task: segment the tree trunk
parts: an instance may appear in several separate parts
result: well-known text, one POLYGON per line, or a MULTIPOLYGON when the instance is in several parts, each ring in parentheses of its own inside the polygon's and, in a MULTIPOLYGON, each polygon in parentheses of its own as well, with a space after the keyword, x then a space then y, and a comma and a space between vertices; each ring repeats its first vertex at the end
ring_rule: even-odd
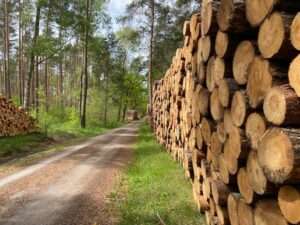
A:
POLYGON ((19 36, 18 61, 18 70, 19 76, 18 76, 19 94, 19 100, 21 105, 23 105, 24 97, 23 92, 24 94, 23 85, 23 80, 24 82, 23 75, 24 77, 23 70, 23 30, 22 17, 23 5, 22 0, 19 0, 18 4, 19 8, 19 28, 18 26, 19 32, 19 36))
MULTIPOLYGON (((30 63, 27 81, 26 86, 26 90, 24 105, 25 109, 29 109, 30 103, 30 99, 31 93, 30 95, 32 79, 34 70, 34 62, 35 54, 31 49, 30 56, 30 63)), ((32 44, 33 49, 36 45, 39 34, 41 10, 41 5, 39 1, 37 1, 36 4, 36 16, 34 30, 34 35, 32 43, 32 44)))
POLYGON ((11 97, 10 77, 10 37, 9 20, 10 20, 9 16, 8 1, 6 0, 4 2, 4 20, 5 40, 4 47, 5 73, 5 91, 6 97, 10 99, 11 97))
POLYGON ((88 48, 89 34, 89 30, 90 12, 89 14, 90 6, 90 0, 86 0, 86 15, 85 34, 85 42, 84 49, 85 47, 84 56, 84 74, 83 93, 82 111, 81 122, 81 127, 84 128, 86 127, 86 107, 87 103, 88 85, 88 48))
MULTIPOLYGON (((151 22, 150 31, 150 38, 149 57, 149 64, 148 83, 149 101, 149 105, 150 115, 152 115, 152 86, 153 60, 153 51, 154 33, 154 29, 155 11, 155 0, 150 0, 150 7, 151 13, 150 24, 151 22)), ((152 119, 151 120, 152 122, 152 119)))

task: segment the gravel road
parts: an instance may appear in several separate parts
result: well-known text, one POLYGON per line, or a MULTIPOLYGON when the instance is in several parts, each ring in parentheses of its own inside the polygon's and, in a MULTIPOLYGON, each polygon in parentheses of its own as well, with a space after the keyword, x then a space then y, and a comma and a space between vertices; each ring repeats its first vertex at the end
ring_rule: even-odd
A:
POLYGON ((0 225, 107 225, 114 224, 114 219, 109 216, 105 205, 106 201, 106 197, 112 190, 119 173, 128 163, 131 158, 131 149, 136 140, 139 122, 135 122, 118 129, 113 130, 108 133, 91 139, 79 145, 66 148, 64 152, 36 164, 8 177, 0 179, 0 225))

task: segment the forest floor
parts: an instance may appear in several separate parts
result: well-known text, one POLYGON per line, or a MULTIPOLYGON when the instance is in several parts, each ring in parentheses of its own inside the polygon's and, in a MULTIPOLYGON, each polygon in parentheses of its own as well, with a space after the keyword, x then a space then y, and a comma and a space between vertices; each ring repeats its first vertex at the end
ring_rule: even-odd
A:
POLYGON ((110 212, 117 215, 119 225, 196 225, 205 224, 203 217, 196 208, 192 195, 192 186, 184 176, 184 171, 180 165, 172 159, 170 155, 157 143, 148 125, 144 124, 140 127, 138 141, 134 149, 134 158, 132 163, 126 172, 119 179, 118 185, 110 195, 110 212))
POLYGON ((75 145, 64 148, 61 152, 55 154, 47 159, 34 164, 8 176, 0 178, 0 225, 97 225, 106 225, 115 224, 115 219, 111 216, 108 210, 104 207, 108 201, 107 197, 111 192, 122 169, 130 162, 132 154, 132 146, 135 142, 139 125, 139 122, 135 122, 117 129, 110 131, 103 135, 97 136, 75 145))

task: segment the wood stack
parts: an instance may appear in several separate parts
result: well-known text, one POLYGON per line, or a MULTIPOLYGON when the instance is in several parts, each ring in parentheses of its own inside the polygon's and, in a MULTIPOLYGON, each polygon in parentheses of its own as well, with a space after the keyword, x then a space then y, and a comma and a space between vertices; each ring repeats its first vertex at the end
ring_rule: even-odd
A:
POLYGON ((153 89, 153 121, 155 133, 159 142, 165 146, 175 159, 182 163, 193 185, 193 192, 200 211, 204 213, 208 224, 257 225, 300 224, 300 97, 300 12, 300 2, 289 0, 223 0, 219 1, 203 0, 200 12, 193 15, 191 19, 185 22, 183 30, 184 46, 177 50, 170 67, 163 79, 155 82, 153 89))
POLYGON ((0 96, 0 135, 1 137, 6 136, 13 136, 21 134, 25 134, 34 131, 36 128, 34 119, 29 116, 24 109, 16 107, 12 102, 8 100, 4 97, 0 96))

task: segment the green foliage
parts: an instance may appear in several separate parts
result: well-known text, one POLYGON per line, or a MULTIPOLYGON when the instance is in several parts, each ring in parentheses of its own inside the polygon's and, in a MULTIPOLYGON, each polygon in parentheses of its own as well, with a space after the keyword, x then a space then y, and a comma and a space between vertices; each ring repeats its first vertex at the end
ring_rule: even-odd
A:
POLYGON ((201 215, 197 211, 192 198, 192 187, 184 177, 184 172, 180 166, 172 160, 165 150, 160 147, 156 142, 148 126, 144 124, 140 130, 139 138, 134 153, 134 161, 127 172, 125 177, 119 190, 111 195, 113 199, 114 205, 120 212, 120 225, 131 225, 135 224, 142 225, 155 225, 160 224, 157 214, 163 219, 166 224, 179 225, 194 225, 205 224, 201 215))

